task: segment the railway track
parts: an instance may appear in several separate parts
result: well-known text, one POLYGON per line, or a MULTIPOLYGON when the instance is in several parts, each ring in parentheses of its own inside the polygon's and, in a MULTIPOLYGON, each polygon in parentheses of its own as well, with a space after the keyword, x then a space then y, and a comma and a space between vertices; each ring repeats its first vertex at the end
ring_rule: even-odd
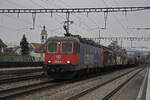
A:
POLYGON ((111 92, 102 99, 103 100, 107 100, 111 97, 118 91, 119 91, 121 87, 122 87, 126 84, 134 77, 140 72, 145 69, 143 68, 139 70, 140 69, 138 69, 132 70, 121 75, 107 81, 103 83, 97 85, 91 88, 89 88, 74 95, 66 98, 65 100, 74 100, 78 99, 87 94, 92 92, 93 91, 106 85, 124 76, 134 71, 138 70, 134 75, 131 76, 133 77, 131 77, 124 82, 111 92))
POLYGON ((132 79, 140 72, 144 69, 142 69, 137 72, 132 76, 124 82, 121 84, 116 88, 108 94, 105 96, 104 96, 102 100, 107 100, 113 96, 114 94, 115 96, 115 92, 116 93, 124 86, 132 79))
POLYGON ((22 95, 27 94, 41 90, 48 89, 48 88, 50 89, 54 89, 54 88, 63 86, 65 84, 75 82, 76 80, 63 81, 57 82, 52 79, 50 80, 41 82, 35 83, 28 85, 21 86, 13 88, 2 90, 0 90, 0 100, 5 100, 16 97, 22 95))
POLYGON ((0 100, 4 100, 8 99, 12 97, 18 96, 22 94, 30 93, 34 91, 38 91, 38 90, 46 88, 55 87, 60 85, 63 83, 53 83, 52 80, 51 81, 47 81, 36 83, 29 85, 22 86, 8 89, 4 90, 1 90, 0 92, 1 96, 0 94, 0 100))
POLYGON ((14 82, 25 81, 25 80, 34 79, 45 77, 43 73, 35 73, 37 74, 26 75, 13 77, 5 78, 0 79, 0 85, 14 82))
POLYGON ((4 70, 4 69, 0 69, 0 76, 2 76, 2 75, 20 75, 20 74, 30 74, 30 73, 35 73, 35 72, 43 72, 43 69, 42 68, 38 68, 38 69, 12 69, 10 68, 10 69, 4 70), (11 70, 10 69, 11 69, 11 70))
MULTIPOLYGON (((36 83, 28 85, 17 87, 4 90, 0 90, 0 100, 3 99, 1 100, 5 100, 13 97, 14 99, 14 97, 22 95, 31 93, 37 91, 47 89, 54 89, 54 88, 63 86, 65 84, 69 83, 76 82, 76 80, 65 81, 61 82, 55 82, 52 80, 48 81, 46 81, 38 83, 36 83)), ((135 69, 130 71, 129 71, 117 77, 106 82, 92 88, 88 89, 85 91, 83 91, 78 94, 68 98, 65 100, 74 100, 79 98, 90 92, 91 92, 96 89, 109 83, 116 79, 121 77, 134 71, 135 71, 135 69)), ((78 80, 80 81, 79 78, 78 80)))

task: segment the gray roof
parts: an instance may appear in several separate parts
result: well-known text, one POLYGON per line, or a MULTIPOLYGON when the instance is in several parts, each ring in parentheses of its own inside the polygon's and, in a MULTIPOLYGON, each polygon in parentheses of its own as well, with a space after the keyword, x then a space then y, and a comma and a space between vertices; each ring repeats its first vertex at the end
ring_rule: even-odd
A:
POLYGON ((51 41, 67 41, 65 40, 71 41, 75 41, 80 42, 80 40, 76 37, 60 37, 54 36, 56 37, 50 37, 46 40, 51 41))

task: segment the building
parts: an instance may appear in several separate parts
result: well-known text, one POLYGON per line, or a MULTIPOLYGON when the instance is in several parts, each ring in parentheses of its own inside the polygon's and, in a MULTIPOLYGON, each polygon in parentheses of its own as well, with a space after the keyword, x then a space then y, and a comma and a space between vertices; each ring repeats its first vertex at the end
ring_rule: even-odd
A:
POLYGON ((44 44, 46 42, 47 38, 47 32, 45 28, 45 26, 43 26, 43 31, 42 29, 40 36, 41 34, 41 43, 44 44))
POLYGON ((41 39, 41 43, 31 43, 29 44, 30 54, 31 56, 38 57, 42 59, 44 59, 45 54, 45 50, 44 43, 46 42, 47 38, 47 32, 45 28, 45 27, 44 25, 40 35, 41 39))
POLYGON ((43 44, 39 43, 30 43, 29 46, 30 51, 30 55, 35 57, 39 57, 43 59, 45 54, 45 49, 43 44))
POLYGON ((8 46, 5 44, 4 43, 0 38, 0 53, 4 53, 4 49, 8 46))

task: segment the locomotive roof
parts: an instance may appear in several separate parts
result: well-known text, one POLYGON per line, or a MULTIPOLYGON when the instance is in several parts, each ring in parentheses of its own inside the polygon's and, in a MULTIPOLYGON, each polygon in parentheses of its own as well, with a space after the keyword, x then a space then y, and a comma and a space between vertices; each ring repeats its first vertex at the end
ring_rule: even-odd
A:
MULTIPOLYGON (((105 46, 101 45, 97 43, 92 40, 85 38, 80 38, 82 37, 77 35, 75 36, 67 36, 63 37, 65 36, 61 36, 57 37, 59 36, 50 37, 46 40, 49 41, 67 41, 65 40, 72 41, 81 42, 87 44, 88 44, 101 48, 105 49, 105 51, 114 52, 116 52, 117 55, 117 51, 114 50, 105 46)), ((118 54, 120 54, 119 52, 118 54)))
POLYGON ((84 43, 92 45, 98 47, 100 47, 111 50, 110 48, 100 45, 92 40, 85 38, 81 38, 81 36, 77 35, 75 36, 64 36, 66 37, 62 36, 58 36, 50 37, 46 40, 49 41, 67 41, 65 40, 71 41, 75 41, 84 43))
POLYGON ((46 40, 51 41, 65 41, 66 40, 71 41, 75 41, 80 42, 80 40, 76 37, 60 37, 54 36, 56 37, 50 37, 46 40))

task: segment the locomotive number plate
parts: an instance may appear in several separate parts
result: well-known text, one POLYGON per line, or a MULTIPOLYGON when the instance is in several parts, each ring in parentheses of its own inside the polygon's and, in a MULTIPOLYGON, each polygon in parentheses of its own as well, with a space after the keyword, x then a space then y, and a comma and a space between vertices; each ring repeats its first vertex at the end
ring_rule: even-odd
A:
POLYGON ((62 61, 55 60, 54 64, 55 63, 62 63, 62 61))

